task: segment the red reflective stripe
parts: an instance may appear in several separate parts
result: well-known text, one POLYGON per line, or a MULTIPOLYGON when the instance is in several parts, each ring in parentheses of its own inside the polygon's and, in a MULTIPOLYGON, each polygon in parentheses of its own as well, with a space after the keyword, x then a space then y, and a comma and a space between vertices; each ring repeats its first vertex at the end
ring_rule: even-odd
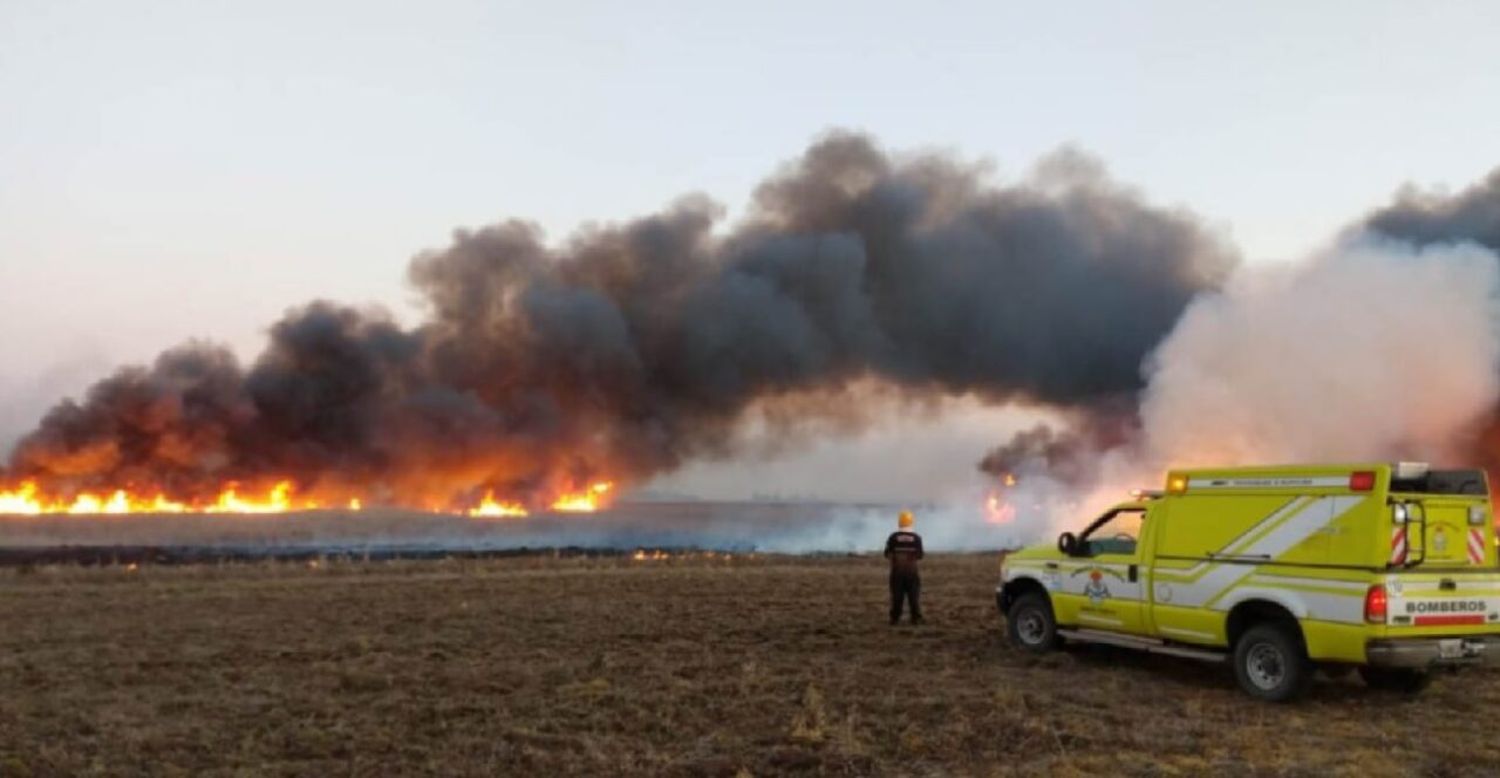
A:
POLYGON ((1469 533, 1468 549, 1469 559, 1472 564, 1483 564, 1484 560, 1484 542, 1482 529, 1471 529, 1469 533))
POLYGON ((1484 614, 1473 614, 1471 615, 1441 615, 1419 616, 1414 617, 1414 626, 1442 626, 1463 625, 1484 624, 1484 614))
POLYGON ((1407 553, 1407 531, 1404 525, 1399 525, 1393 529, 1391 544, 1391 549, 1390 564, 1405 564, 1407 553))

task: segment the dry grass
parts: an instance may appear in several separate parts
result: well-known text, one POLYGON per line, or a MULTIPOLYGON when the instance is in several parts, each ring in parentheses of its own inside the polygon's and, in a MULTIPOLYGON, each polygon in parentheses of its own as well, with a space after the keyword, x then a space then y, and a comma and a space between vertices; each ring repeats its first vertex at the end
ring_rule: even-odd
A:
POLYGON ((924 570, 929 626, 891 629, 884 624, 884 575, 879 559, 700 559, 647 562, 526 558, 470 562, 289 565, 0 572, 0 775, 111 774, 773 774, 804 771, 837 774, 1493 774, 1500 769, 1500 741, 1491 732, 1490 715, 1500 701, 1500 677, 1478 673, 1441 680, 1417 702, 1367 691, 1354 679, 1321 682, 1304 704, 1282 708, 1248 702, 1222 669, 1107 650, 1079 650, 1034 660, 1005 647, 991 597, 996 565, 992 557, 937 557, 924 570))

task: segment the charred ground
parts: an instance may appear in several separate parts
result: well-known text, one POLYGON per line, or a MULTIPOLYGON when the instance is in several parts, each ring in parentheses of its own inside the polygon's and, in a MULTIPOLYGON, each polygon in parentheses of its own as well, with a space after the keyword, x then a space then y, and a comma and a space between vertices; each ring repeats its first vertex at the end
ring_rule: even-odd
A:
POLYGON ((993 605, 994 555, 934 556, 924 572, 930 625, 892 629, 884 625, 882 562, 869 558, 728 557, 718 554, 655 560, 532 557, 480 560, 246 564, 176 567, 38 567, 0 571, 0 775, 108 774, 549 774, 1037 774, 1493 774, 1500 766, 1500 747, 1482 723, 1500 700, 1500 677, 1483 673, 1442 680, 1416 701, 1368 691, 1354 680, 1321 681, 1300 705, 1273 707, 1246 701, 1223 670, 1113 651, 1078 650, 1037 659, 1005 646, 993 605))

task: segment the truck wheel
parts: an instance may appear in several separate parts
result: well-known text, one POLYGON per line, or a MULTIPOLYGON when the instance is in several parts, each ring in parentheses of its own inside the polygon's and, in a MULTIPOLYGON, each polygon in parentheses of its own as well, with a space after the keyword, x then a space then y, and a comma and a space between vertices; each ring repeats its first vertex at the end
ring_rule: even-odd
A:
POLYGON ((1292 629, 1275 623, 1265 623, 1249 628, 1235 645, 1234 660, 1236 678, 1242 689, 1253 697, 1272 702, 1288 701, 1299 695, 1304 689, 1312 674, 1312 666, 1298 637, 1292 629))
POLYGON ((1056 632, 1056 625, 1050 602, 1045 595, 1035 592, 1021 595, 1011 606, 1007 614, 1007 627, 1009 638, 1017 647, 1032 653, 1044 653, 1056 647, 1059 641, 1056 632))
POLYGON ((1428 671, 1406 668, 1386 668, 1367 666, 1362 666, 1357 670, 1369 688, 1411 694, 1417 694, 1427 687, 1432 679, 1432 674, 1428 671))

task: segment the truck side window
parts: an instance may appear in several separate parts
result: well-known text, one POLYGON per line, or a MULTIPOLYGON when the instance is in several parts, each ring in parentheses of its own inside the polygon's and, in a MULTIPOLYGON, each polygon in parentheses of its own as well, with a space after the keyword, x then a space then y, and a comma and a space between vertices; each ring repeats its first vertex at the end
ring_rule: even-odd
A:
POLYGON ((1145 513, 1142 509, 1115 511, 1096 520, 1084 533, 1080 541, 1087 557, 1099 554, 1119 554, 1130 555, 1135 553, 1142 523, 1145 513))

